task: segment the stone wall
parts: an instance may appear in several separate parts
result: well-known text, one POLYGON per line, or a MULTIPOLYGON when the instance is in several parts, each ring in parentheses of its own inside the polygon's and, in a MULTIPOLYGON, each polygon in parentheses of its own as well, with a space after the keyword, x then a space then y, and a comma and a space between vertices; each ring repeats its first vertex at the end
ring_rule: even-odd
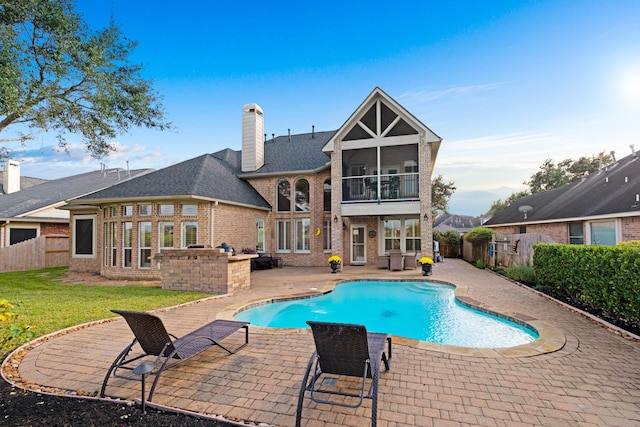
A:
POLYGON ((164 249, 153 258, 160 263, 160 276, 162 289, 206 292, 214 294, 223 294, 232 293, 239 290, 250 288, 251 281, 250 272, 250 260, 258 255, 239 255, 233 256, 229 253, 219 249, 201 248, 196 249, 164 249))

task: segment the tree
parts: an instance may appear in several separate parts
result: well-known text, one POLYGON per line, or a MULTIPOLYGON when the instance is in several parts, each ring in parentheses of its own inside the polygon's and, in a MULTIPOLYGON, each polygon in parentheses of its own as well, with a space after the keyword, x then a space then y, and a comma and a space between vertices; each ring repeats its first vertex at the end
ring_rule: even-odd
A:
POLYGON ((495 215, 518 199, 527 195, 557 188, 580 179, 589 174, 598 170, 604 164, 608 164, 613 161, 613 157, 602 152, 597 156, 587 157, 583 156, 576 160, 566 159, 560 162, 556 165, 552 159, 548 159, 539 167, 539 171, 532 175, 529 181, 525 181, 523 184, 528 185, 529 189, 513 193, 503 201, 499 199, 493 202, 489 211, 490 215, 495 215))
POLYGON ((523 183, 529 186, 530 193, 536 193, 560 187, 564 185, 575 181, 589 174, 598 170, 602 164, 608 164, 613 160, 611 155, 605 155, 603 151, 598 156, 584 157, 580 157, 578 160, 566 159, 560 162, 556 165, 552 159, 548 159, 540 166, 539 171, 532 175, 529 181, 523 183))
POLYGON ((112 20, 108 27, 99 31, 92 30, 73 9, 73 0, 2 0, 0 7, 0 128, 1 142, 18 141, 25 143, 40 132, 55 131, 60 147, 66 147, 65 133, 80 134, 89 153, 97 159, 116 149, 109 141, 133 127, 141 126, 161 130, 172 127, 165 120, 159 96, 152 88, 151 82, 142 77, 143 68, 128 61, 137 43, 126 38, 112 20), (14 135, 4 137, 10 125, 15 131, 14 135))
POLYGON ((519 198, 526 196, 530 194, 528 190, 524 190, 522 191, 513 193, 504 200, 500 199, 493 202, 488 213, 492 216, 496 215, 499 212, 504 209, 519 198))
POLYGON ((431 212, 433 217, 436 217, 438 213, 448 213, 448 201, 455 191, 456 189, 453 181, 445 182, 441 174, 432 179, 432 197, 431 212))

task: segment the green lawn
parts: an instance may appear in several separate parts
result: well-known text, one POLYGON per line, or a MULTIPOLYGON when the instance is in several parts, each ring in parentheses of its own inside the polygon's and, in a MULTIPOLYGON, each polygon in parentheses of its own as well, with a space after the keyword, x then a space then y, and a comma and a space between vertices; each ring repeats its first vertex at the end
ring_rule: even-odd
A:
POLYGON ((67 267, 23 272, 0 273, 0 300, 5 299, 15 307, 9 311, 17 315, 6 322, 0 323, 1 330, 0 341, 0 361, 4 358, 9 351, 31 338, 47 334, 62 329, 87 322, 116 316, 109 309, 148 310, 171 306, 211 296, 207 293, 163 290, 157 287, 131 285, 127 286, 101 286, 74 284, 65 284, 58 281, 67 273, 67 267), (31 334, 23 331, 30 326, 31 334))

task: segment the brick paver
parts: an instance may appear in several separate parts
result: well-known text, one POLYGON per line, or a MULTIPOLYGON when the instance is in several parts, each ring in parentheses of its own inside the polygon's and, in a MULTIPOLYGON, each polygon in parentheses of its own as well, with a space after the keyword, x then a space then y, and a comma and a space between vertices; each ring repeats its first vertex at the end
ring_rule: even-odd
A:
MULTIPOLYGON (((463 299, 540 326, 544 343, 521 349, 481 352, 398 339, 394 340, 392 368, 380 378, 378 425, 382 427, 419 426, 640 426, 640 344, 617 333, 540 295, 489 272, 479 270, 459 260, 447 260, 434 266, 432 279, 457 284, 463 299)), ((163 373, 153 399, 154 403, 209 415, 282 426, 293 426, 300 382, 313 346, 311 334, 306 331, 273 330, 251 326, 250 344, 235 355, 227 355, 216 347, 185 363, 163 373)), ((50 338, 29 349, 19 363, 19 378, 9 378, 23 387, 71 390, 94 395, 98 393, 105 373, 114 358, 133 338, 123 319, 117 319, 50 338)), ((370 277, 412 279, 422 279, 419 269, 398 272, 346 266, 340 274, 329 274, 329 268, 287 268, 252 272, 252 287, 235 295, 209 299, 159 313, 169 330, 178 336, 218 317, 226 317, 245 303, 279 295, 315 292, 341 279, 370 277)), ((370 401, 356 409, 314 404, 307 397, 302 414, 306 426, 369 426, 370 401)), ((140 382, 111 379, 106 393, 111 397, 130 400, 140 399, 140 382)), ((17 359, 9 358, 6 363, 15 364, 17 359)))

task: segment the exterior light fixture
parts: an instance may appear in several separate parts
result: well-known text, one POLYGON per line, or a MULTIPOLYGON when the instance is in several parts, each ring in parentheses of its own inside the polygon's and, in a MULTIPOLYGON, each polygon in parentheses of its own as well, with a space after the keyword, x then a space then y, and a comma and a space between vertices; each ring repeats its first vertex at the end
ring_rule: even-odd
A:
POLYGON ((333 222, 336 222, 337 224, 338 219, 337 215, 334 215, 333 222))

